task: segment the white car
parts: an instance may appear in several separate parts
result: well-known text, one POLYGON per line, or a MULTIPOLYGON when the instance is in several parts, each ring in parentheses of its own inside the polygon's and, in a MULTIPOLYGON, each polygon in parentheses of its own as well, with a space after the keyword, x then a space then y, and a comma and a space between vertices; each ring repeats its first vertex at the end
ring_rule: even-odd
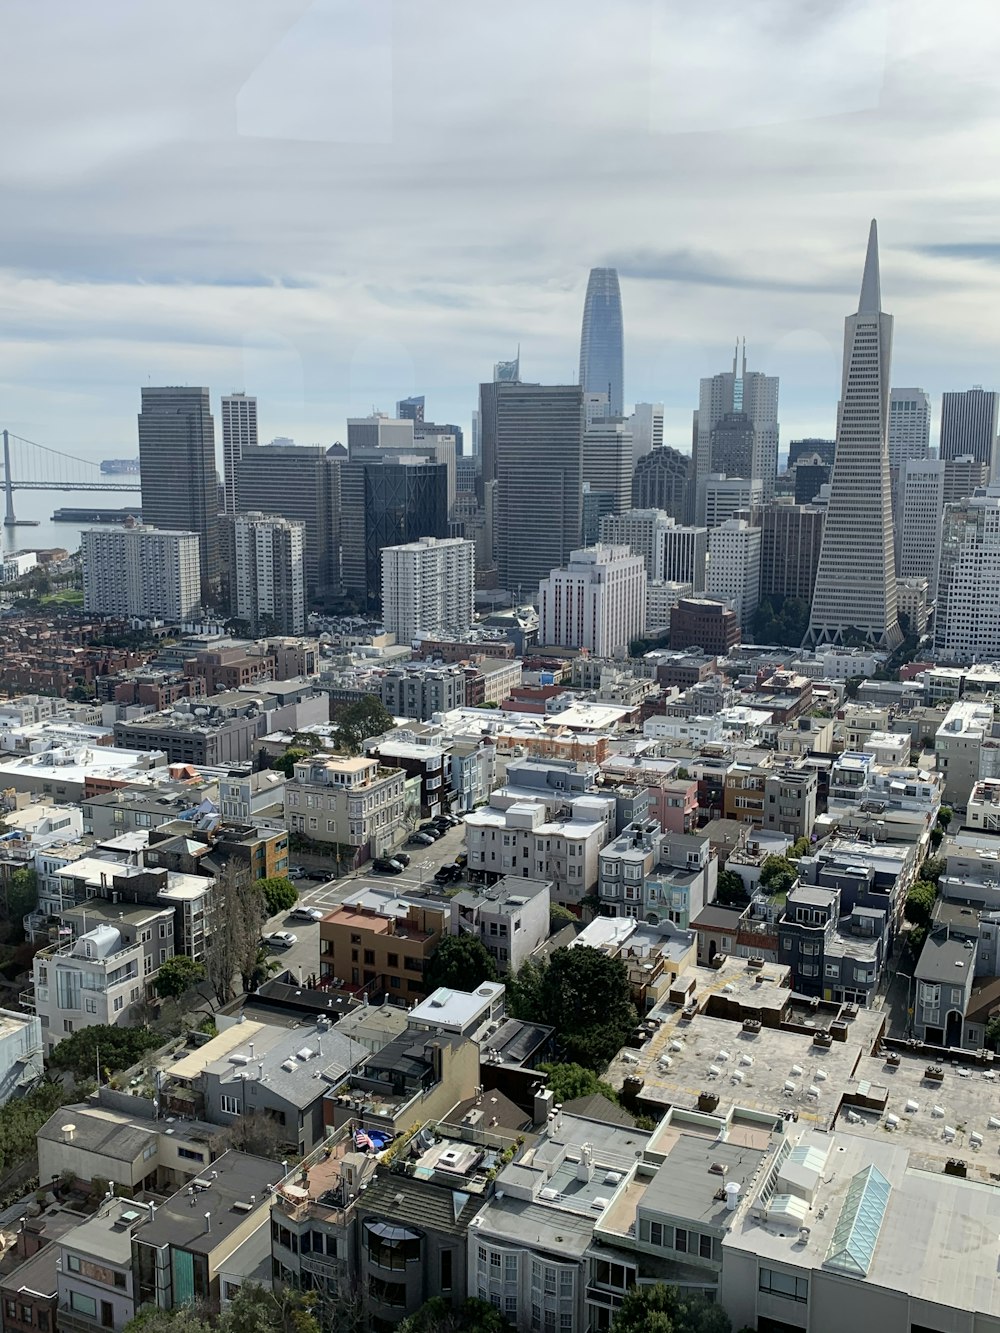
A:
POLYGON ((263 937, 263 943, 266 948, 273 949, 285 949, 294 946, 297 942, 297 937, 294 933, 286 931, 279 931, 270 934, 263 937))
POLYGON ((293 909, 289 914, 291 919, 294 920, 313 923, 322 920, 324 915, 323 911, 319 908, 300 905, 293 909))

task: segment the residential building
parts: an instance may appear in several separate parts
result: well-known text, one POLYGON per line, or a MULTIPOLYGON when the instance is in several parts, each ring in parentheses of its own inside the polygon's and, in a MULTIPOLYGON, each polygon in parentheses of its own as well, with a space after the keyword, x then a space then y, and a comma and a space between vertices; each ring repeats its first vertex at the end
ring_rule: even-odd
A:
POLYGON ((143 520, 149 526, 170 532, 194 532, 198 534, 201 577, 201 603, 206 606, 214 605, 219 577, 218 497, 213 420, 207 388, 171 387, 141 388, 141 410, 138 421, 143 520))
POLYGON ((938 767, 945 777, 944 799, 947 803, 961 806, 967 803, 976 784, 982 779, 996 777, 1000 772, 1000 749, 994 736, 995 716, 992 701, 961 701, 953 703, 936 732, 934 746, 938 767))
POLYGON ((316 842, 362 848, 374 856, 383 855, 397 844, 403 831, 405 773, 401 768, 384 766, 366 757, 328 757, 318 754, 295 764, 293 779, 286 784, 285 795, 286 814, 289 831, 299 833, 316 842))
POLYGON ((761 576, 761 530, 744 519, 732 518, 709 530, 709 552, 705 590, 708 597, 725 602, 735 613, 742 628, 748 629, 758 605, 761 576))
POLYGON ((635 464, 632 481, 632 506, 641 509, 653 508, 662 510, 679 522, 686 522, 688 511, 688 497, 690 485, 691 457, 667 446, 660 446, 641 456, 635 464))
POLYGON ((149 1204, 137 1209, 131 1200, 112 1197, 103 1199, 94 1214, 57 1240, 59 1260, 57 1267, 58 1328, 80 1333, 100 1328, 119 1333, 135 1315, 138 1307, 136 1283, 133 1271, 133 1231, 152 1213, 149 1204))
POLYGON ((258 447, 257 422, 257 400, 255 396, 235 392, 229 395, 223 395, 221 401, 221 414, 223 438, 224 511, 227 515, 238 513, 237 480, 238 465, 245 449, 258 447))
POLYGON ((818 775, 814 769, 801 761, 769 772, 764 777, 763 827, 788 835, 795 840, 811 836, 817 812, 818 775))
POLYGON ((587 650, 598 657, 612 657, 642 633, 645 623, 646 574, 642 557, 631 553, 628 546, 597 546, 572 551, 567 566, 553 570, 539 586, 540 641, 546 645, 587 650))
POLYGON ((966 937, 946 926, 930 929, 913 972, 914 984, 912 1030, 917 1040, 939 1047, 960 1047, 964 1045, 965 1016, 971 1001, 976 968, 978 929, 975 936, 966 937))
POLYGON ((679 525, 675 522, 668 525, 663 533, 662 578, 666 581, 691 583, 695 593, 704 593, 708 548, 708 530, 704 527, 679 525))
POLYGON ((381 554, 382 602, 382 621, 387 631, 395 635, 398 642, 404 644, 424 636, 460 635, 468 631, 474 620, 475 542, 458 538, 424 537, 405 545, 383 547, 381 554))
POLYGON ((859 634, 875 646, 893 649, 901 640, 897 614, 887 436, 892 333, 892 317, 881 311, 877 230, 872 222, 857 314, 846 317, 842 393, 838 412, 837 447, 806 643, 842 642, 846 633, 859 634))
POLYGON ((930 456, 930 441, 931 407, 930 395, 920 388, 899 388, 890 390, 887 440, 889 464, 890 468, 901 472, 906 462, 928 460, 930 456))
POLYGON ((609 416, 620 417, 623 411, 623 330, 621 297, 617 270, 610 268, 595 268, 590 271, 584 307, 580 351, 579 383, 584 392, 607 394, 609 416))
POLYGON ((84 609, 87 613, 127 618, 156 619, 171 623, 181 622, 194 616, 201 604, 200 536, 194 532, 168 531, 138 525, 113 529, 86 529, 81 532, 81 552, 83 572, 84 609))
POLYGON ((760 596, 770 598, 794 597, 811 603, 819 561, 826 510, 817 505, 774 502, 764 507, 761 528, 760 596))
POLYGON ((551 570, 563 564, 579 544, 582 527, 583 436, 584 419, 581 386, 545 386, 508 383, 496 385, 495 441, 497 476, 497 506, 495 530, 500 583, 514 595, 515 601, 532 600, 539 584, 551 570))
POLYGON ((467 676, 459 665, 439 666, 421 662, 412 662, 388 671, 378 681, 379 695, 386 709, 395 717, 426 721, 438 713, 443 713, 465 705, 467 676))
POLYGON ((41 1022, 39 1016, 0 1009, 0 1106, 33 1086, 43 1073, 42 1063, 43 1043, 41 1022))
POLYGON ((1000 578, 1000 484, 991 485, 981 493, 965 501, 945 506, 942 532, 937 612, 935 618, 934 649, 938 659, 950 662, 996 661, 1000 656, 1000 603, 994 593, 1000 578))
POLYGON ((494 959, 498 972, 502 975, 517 971, 549 936, 552 885, 547 881, 528 878, 511 873, 486 886, 464 889, 450 899, 449 933, 476 935, 494 959))
POLYGON ((264 632, 294 635, 305 630, 304 524, 277 515, 254 512, 237 514, 234 525, 235 557, 235 579, 233 609, 236 616, 248 623, 253 634, 264 632))
POLYGON ((397 1002, 408 1004, 427 993, 423 977, 428 962, 447 930, 448 909, 429 904, 421 905, 395 899, 380 909, 347 903, 336 908, 320 921, 320 978, 323 983, 354 992, 386 993, 397 1002))
POLYGON ((670 613, 670 644, 672 649, 685 649, 695 647, 713 656, 724 656, 742 640, 739 617, 722 602, 704 598, 692 597, 680 599, 670 613))
POLYGON ((233 693, 181 700, 168 712, 114 723, 115 743, 127 749, 163 752, 170 763, 213 766, 247 762, 255 756, 257 739, 266 733, 267 714, 254 696, 233 693))
POLYGON ((988 482, 1000 481, 998 474, 997 438, 1000 427, 1000 394, 977 386, 965 392, 945 392, 942 397, 942 408, 938 457, 944 461, 972 455, 977 462, 988 465, 988 482))
POLYGON ((0 1272, 0 1305, 5 1333, 47 1333, 56 1327, 58 1303, 58 1247, 50 1243, 50 1237, 37 1239, 25 1229, 20 1232, 4 1255, 4 1265, 0 1272))
POLYGON ((14 582, 38 566, 38 560, 37 553, 32 551, 6 553, 0 562, 0 583, 14 582))

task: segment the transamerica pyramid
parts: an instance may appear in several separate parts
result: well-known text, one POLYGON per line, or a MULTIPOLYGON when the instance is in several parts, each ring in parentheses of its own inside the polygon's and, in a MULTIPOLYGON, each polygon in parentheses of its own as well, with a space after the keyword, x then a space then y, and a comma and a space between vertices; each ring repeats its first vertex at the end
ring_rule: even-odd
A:
POLYGON ((887 437, 893 318, 881 311, 877 226, 872 220, 858 310, 846 318, 841 399, 838 410, 835 458, 831 476, 830 493, 808 630, 803 647, 826 643, 867 644, 891 651, 902 639, 898 619, 887 437))

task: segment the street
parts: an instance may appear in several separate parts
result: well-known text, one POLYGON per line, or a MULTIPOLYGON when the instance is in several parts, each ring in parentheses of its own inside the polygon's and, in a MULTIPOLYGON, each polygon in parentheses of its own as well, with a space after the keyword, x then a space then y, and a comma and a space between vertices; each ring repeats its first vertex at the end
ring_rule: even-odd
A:
MULTIPOLYGON (((305 880, 294 881, 300 894, 299 905, 331 911, 353 893, 366 886, 386 888, 399 892, 426 890, 439 866, 451 863, 464 848, 464 824, 459 825, 429 847, 417 845, 400 847, 411 859, 409 866, 399 876, 374 872, 370 865, 341 878, 320 882, 305 880)), ((273 950, 269 954, 283 970, 290 970, 303 980, 319 972, 319 924, 293 920, 288 913, 282 912, 271 918, 262 929, 264 934, 287 930, 296 935, 297 941, 291 948, 273 950)))

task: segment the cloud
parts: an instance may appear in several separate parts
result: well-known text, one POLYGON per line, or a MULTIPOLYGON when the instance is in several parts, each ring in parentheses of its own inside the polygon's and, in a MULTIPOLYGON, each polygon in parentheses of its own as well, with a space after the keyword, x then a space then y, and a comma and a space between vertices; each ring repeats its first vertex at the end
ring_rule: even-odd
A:
POLYGON ((688 284, 776 292, 839 292, 843 289, 837 284, 783 278, 746 268, 742 271, 735 271, 734 260, 723 254, 680 249, 661 252, 637 252, 611 258, 610 262, 618 268, 620 275, 643 280, 665 281, 688 284))

